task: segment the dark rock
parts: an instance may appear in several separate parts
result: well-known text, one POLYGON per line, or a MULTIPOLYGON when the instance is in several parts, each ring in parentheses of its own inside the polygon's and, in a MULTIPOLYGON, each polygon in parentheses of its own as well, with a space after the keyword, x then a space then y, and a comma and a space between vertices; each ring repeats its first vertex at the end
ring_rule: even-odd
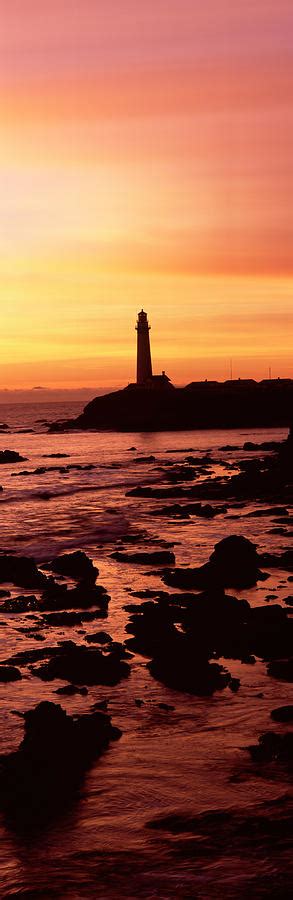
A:
POLYGON ((26 458, 20 455, 18 452, 9 450, 3 450, 5 451, 0 451, 0 464, 6 464, 15 463, 19 462, 26 461, 26 458))
POLYGON ((250 619, 252 626, 258 628, 259 626, 272 625, 276 625, 281 622, 287 622, 287 614, 285 609, 281 605, 277 604, 274 604, 268 607, 266 606, 260 606, 252 608, 250 614, 250 619))
POLYGON ((245 442, 243 446, 243 450, 261 450, 272 451, 270 450, 277 451, 281 446, 281 442, 273 441, 267 441, 259 443, 249 442, 245 442))
POLYGON ((74 611, 67 612, 67 611, 54 612, 42 615, 42 620, 44 624, 55 627, 69 627, 79 625, 85 622, 91 622, 98 618, 105 618, 105 612, 99 610, 94 611, 84 611, 80 612, 74 611))
MULTIPOLYGON (((289 513, 287 509, 283 507, 273 507, 266 509, 256 509, 245 514, 245 518, 255 517, 262 518, 260 517, 283 516, 285 517, 289 515, 289 513)), ((285 520, 287 524, 287 520, 285 519, 285 520)))
POLYGON ((293 705, 284 705, 286 706, 279 707, 271 711, 271 718, 279 722, 289 722, 293 721, 293 705))
POLYGON ((223 451, 237 451, 242 449, 242 447, 235 445, 229 445, 229 444, 218 448, 220 452, 223 451))
POLYGON ((280 554, 264 553, 258 555, 258 560, 260 565, 266 568, 279 568, 291 571, 293 568, 293 551, 289 548, 280 554))
POLYGON ((42 702, 34 709, 24 714, 25 731, 22 743, 17 751, 1 757, 0 779, 1 783, 1 806, 10 824, 17 828, 37 828, 52 819, 70 803, 79 787, 86 771, 97 757, 108 747, 110 742, 120 737, 121 732, 112 726, 110 717, 102 712, 97 712, 81 716, 70 717, 59 705, 48 702, 42 702))
POLYGON ((19 651, 5 660, 5 664, 17 664, 25 666, 31 663, 38 662, 40 661, 56 655, 60 655, 62 651, 62 647, 58 646, 56 647, 52 647, 47 645, 43 647, 38 649, 33 649, 23 650, 19 651))
POLYGON ((127 677, 130 673, 129 665, 122 659, 124 650, 122 646, 118 645, 105 656, 99 648, 79 646, 70 641, 65 641, 62 646, 59 653, 42 666, 33 670, 35 675, 45 681, 50 681, 56 678, 65 680, 78 685, 86 685, 101 684, 114 686, 123 678, 127 677))
POLYGON ((160 702, 159 704, 158 702, 158 707, 163 710, 168 712, 169 711, 173 711, 175 710, 175 706, 168 704, 164 702, 160 702))
POLYGON ((35 611, 39 610, 39 603, 34 595, 23 595, 6 599, 0 608, 0 612, 6 612, 13 613, 17 614, 29 611, 35 611))
POLYGON ((291 732, 282 735, 274 732, 267 732, 259 737, 258 745, 249 747, 249 750, 254 761, 264 763, 272 762, 274 761, 284 763, 292 763, 293 759, 293 733, 291 732))
POLYGON ((59 695, 70 696, 72 696, 78 694, 85 696, 88 694, 88 689, 85 687, 79 687, 75 685, 71 684, 69 684, 61 687, 56 690, 55 693, 59 695))
POLYGON ((175 483, 185 481, 192 481, 197 477, 197 473, 194 467, 183 465, 172 469, 171 471, 165 472, 165 477, 166 475, 168 481, 175 483))
POLYGON ((79 550, 74 552, 62 555, 54 559, 45 567, 59 574, 70 576, 79 580, 95 581, 99 571, 93 566, 92 560, 90 560, 84 552, 79 550))
POLYGON ((230 690, 234 693, 238 692, 238 691, 240 687, 240 679, 238 678, 232 677, 229 682, 229 686, 230 690))
POLYGON ((104 587, 99 585, 95 585, 92 580, 79 583, 76 587, 69 590, 66 585, 57 584, 48 580, 46 590, 43 594, 40 603, 40 610, 45 611, 72 610, 77 608, 80 609, 86 609, 93 606, 100 607, 100 612, 99 617, 106 617, 109 598, 104 587))
POLYGON ((209 504, 204 505, 200 503, 191 503, 187 504, 174 504, 158 509, 151 510, 151 515, 156 516, 168 516, 173 517, 182 516, 186 517, 193 516, 208 519, 214 518, 216 516, 227 512, 227 507, 222 505, 223 506, 214 507, 209 504))
POLYGON ((240 588, 253 586, 259 578, 258 559, 255 545, 245 537, 236 535, 232 535, 225 538, 215 545, 214 551, 210 558, 210 566, 213 568, 217 582, 225 586, 231 586, 240 588))
POLYGON ((109 700, 105 699, 101 701, 99 701, 94 703, 91 708, 96 711, 99 710, 103 711, 107 711, 109 702, 109 700))
POLYGON ((194 588, 200 590, 209 588, 213 586, 245 588, 255 585, 258 580, 264 577, 258 567, 258 558, 254 544, 243 536, 231 535, 217 543, 208 563, 197 568, 173 569, 164 573, 163 580, 166 584, 186 590, 194 588))
POLYGON ((195 659, 194 644, 185 636, 178 633, 173 635, 170 641, 160 648, 160 654, 154 657, 148 665, 149 670, 154 677, 171 688, 193 694, 204 696, 210 696, 214 691, 223 689, 229 684, 231 676, 222 666, 216 663, 211 663, 199 655, 195 659))
POLYGON ((146 565, 169 565, 175 562, 175 555, 170 551, 137 552, 131 553, 115 551, 110 556, 120 562, 136 563, 146 565))
POLYGON ((92 643, 107 644, 112 642, 112 638, 107 632, 103 631, 98 632, 86 635, 85 639, 87 643, 92 643))
POLYGON ((6 582, 29 589, 40 588, 45 587, 47 583, 47 579, 45 575, 37 569, 36 563, 32 558, 3 555, 0 558, 0 583, 6 582))
POLYGON ((64 458, 70 458, 70 454, 58 452, 54 453, 46 454, 43 454, 44 459, 45 458, 57 458, 55 459, 64 458))
POLYGON ((147 463, 154 462, 156 458, 154 455, 151 455, 147 456, 137 457, 132 461, 135 463, 147 463))
POLYGON ((4 665, 0 664, 0 682, 3 683, 21 680, 21 674, 18 668, 10 665, 4 665))
POLYGON ((270 662, 268 666, 268 674, 278 679, 284 680, 289 682, 293 682, 293 657, 289 659, 275 659, 270 662))

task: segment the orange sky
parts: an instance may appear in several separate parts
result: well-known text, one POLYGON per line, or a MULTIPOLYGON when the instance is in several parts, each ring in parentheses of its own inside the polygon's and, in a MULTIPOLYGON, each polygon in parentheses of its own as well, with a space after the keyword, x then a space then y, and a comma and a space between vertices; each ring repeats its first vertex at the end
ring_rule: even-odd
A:
POLYGON ((226 0, 73 0, 0 0, 0 272, 1 284, 0 387, 28 387, 37 384, 59 387, 119 385, 133 379, 135 370, 135 318, 142 305, 149 313, 155 370, 165 369, 177 384, 204 377, 229 378, 229 361, 232 356, 234 375, 266 377, 270 365, 274 376, 292 375, 293 204, 292 177, 293 142, 292 83, 293 8, 290 0, 248 0, 244 3, 226 0))

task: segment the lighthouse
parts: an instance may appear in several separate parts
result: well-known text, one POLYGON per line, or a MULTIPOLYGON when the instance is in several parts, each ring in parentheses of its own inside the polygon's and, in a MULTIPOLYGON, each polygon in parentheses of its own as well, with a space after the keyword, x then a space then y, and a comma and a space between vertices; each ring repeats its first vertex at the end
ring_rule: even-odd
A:
POLYGON ((150 328, 147 317, 147 313, 142 310, 138 314, 138 318, 136 326, 137 334, 137 384, 141 385, 151 380, 152 378, 152 366, 149 334, 150 328))

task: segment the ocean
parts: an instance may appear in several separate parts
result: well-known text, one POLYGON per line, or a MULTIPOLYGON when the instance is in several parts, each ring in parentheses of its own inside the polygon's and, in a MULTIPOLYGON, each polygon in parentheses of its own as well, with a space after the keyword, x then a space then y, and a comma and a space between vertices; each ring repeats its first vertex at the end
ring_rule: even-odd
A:
MULTIPOLYGON (((247 750, 270 725, 270 710, 288 702, 288 684, 268 677, 264 661, 221 660, 241 683, 237 693, 224 689, 205 699, 170 689, 154 679, 146 667, 147 659, 134 653, 130 677, 113 688, 90 686, 87 696, 55 697, 61 681, 43 682, 27 667, 21 682, 0 684, 1 754, 19 747, 24 724, 14 713, 30 709, 43 699, 59 702, 72 714, 89 711, 95 702, 107 699, 113 723, 121 729, 123 735, 88 771, 80 795, 63 816, 29 840, 2 822, 0 872, 1 898, 128 898, 207 898, 261 896, 281 896, 282 874, 291 864, 287 845, 273 849, 271 854, 249 852, 245 826, 289 792, 288 773, 281 769, 276 776, 255 773, 247 750), (243 823, 237 840, 216 854, 195 841, 176 835, 150 829, 147 823, 159 816, 210 813, 227 812, 243 823)), ((191 454, 211 456, 212 477, 226 477, 229 465, 262 453, 258 450, 243 452, 243 442, 281 441, 286 437, 286 429, 123 434, 112 432, 49 434, 45 423, 79 414, 81 403, 3 405, 0 409, 0 421, 9 425, 9 432, 0 434, 0 450, 17 450, 26 461, 0 466, 1 552, 34 557, 40 565, 58 554, 75 549, 85 550, 99 570, 98 583, 104 585, 111 598, 108 617, 101 626, 116 640, 125 641, 130 591, 163 587, 159 573, 146 573, 146 566, 121 563, 110 556, 129 533, 137 535, 137 545, 152 550, 162 541, 173 542, 177 566, 198 565, 208 560, 215 544, 228 534, 243 534, 257 544, 259 551, 279 552, 289 545, 285 536, 272 533, 272 521, 265 517, 235 517, 235 508, 212 519, 153 518, 154 500, 125 495, 135 485, 161 484, 164 468, 174 458, 178 464, 191 454)), ((25 632, 26 614, 1 614, 0 655, 1 661, 21 650, 39 646, 25 632)), ((275 595, 279 604, 290 591, 287 571, 270 570, 268 579, 247 590, 231 592, 255 605, 263 605, 266 595, 275 595)), ((97 630, 95 621, 84 626, 43 629, 43 646, 54 646, 64 640, 84 642, 84 633, 97 630)), ((244 512, 253 512, 257 505, 247 504, 244 512)), ((12 595, 25 594, 25 590, 11 589, 12 595)))

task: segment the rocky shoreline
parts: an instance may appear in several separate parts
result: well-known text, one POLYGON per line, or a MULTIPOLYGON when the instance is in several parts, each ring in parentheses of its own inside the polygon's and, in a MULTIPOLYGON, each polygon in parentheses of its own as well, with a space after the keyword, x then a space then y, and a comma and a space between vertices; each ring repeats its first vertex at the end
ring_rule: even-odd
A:
MULTIPOLYGON (((182 449, 179 463, 175 449, 158 458, 155 454, 134 457, 138 463, 136 484, 125 492, 131 503, 140 503, 140 527, 129 526, 106 553, 110 571, 104 584, 100 583, 98 555, 77 549, 40 560, 16 553, 0 552, 0 626, 3 634, 14 628, 21 644, 0 657, 0 684, 14 693, 9 716, 14 748, 0 755, 1 812, 6 829, 22 840, 43 834, 80 802, 88 772, 99 766, 105 753, 111 758, 117 737, 127 741, 129 718, 108 711, 108 702, 125 688, 138 717, 152 709, 146 691, 135 692, 137 665, 155 687, 167 691, 157 702, 156 730, 168 722, 170 731, 182 698, 191 698, 207 705, 221 697, 226 704, 244 690, 240 667, 253 672, 262 664, 267 682, 283 685, 283 704, 272 702, 265 727, 260 725, 254 738, 235 753, 235 782, 253 778, 271 780, 274 785, 288 783, 293 766, 292 713, 289 693, 293 679, 292 618, 293 553, 289 541, 278 554, 271 549, 269 534, 276 530, 290 539, 293 517, 292 430, 285 442, 248 443, 251 456, 237 448, 237 460, 229 461, 229 445, 219 448, 215 454, 182 449), (226 522, 227 536, 215 541, 213 550, 199 564, 195 548, 183 564, 184 529, 179 550, 166 536, 171 525, 191 526, 202 522, 207 529, 217 527, 218 521, 226 522), (127 586, 127 602, 123 604, 125 631, 120 640, 115 637, 111 576, 112 566, 127 586), (251 521, 266 523, 267 545, 260 550, 244 531, 251 521), (19 711, 16 696, 32 682, 35 699, 19 711), (158 528, 156 537, 142 527, 145 507, 158 528), (263 585, 263 599, 255 606, 244 594, 263 585), (274 571, 278 575, 282 593, 264 587, 274 571), (147 459, 149 484, 140 478, 147 459), (19 716, 25 731, 20 735, 19 716), (159 531, 163 523, 165 538, 159 531)), ((270 829, 265 831, 268 804, 240 813, 238 808, 206 814, 180 811, 179 799, 172 813, 145 820, 145 831, 179 843, 175 853, 193 867, 190 843, 201 838, 215 860, 224 857, 224 835, 245 852, 250 843, 250 826, 265 855, 273 852, 276 872, 288 843, 292 809, 286 799, 270 808, 270 829), (283 844, 275 840, 278 828, 282 830, 283 844), (223 841, 216 837, 220 821, 223 841)), ((261 702, 250 687, 252 708, 261 702)), ((200 850, 200 865, 205 865, 204 845, 200 850)), ((13 468, 16 461, 11 457, 5 463, 13 468)), ((51 470, 45 466, 42 478, 51 470)))

